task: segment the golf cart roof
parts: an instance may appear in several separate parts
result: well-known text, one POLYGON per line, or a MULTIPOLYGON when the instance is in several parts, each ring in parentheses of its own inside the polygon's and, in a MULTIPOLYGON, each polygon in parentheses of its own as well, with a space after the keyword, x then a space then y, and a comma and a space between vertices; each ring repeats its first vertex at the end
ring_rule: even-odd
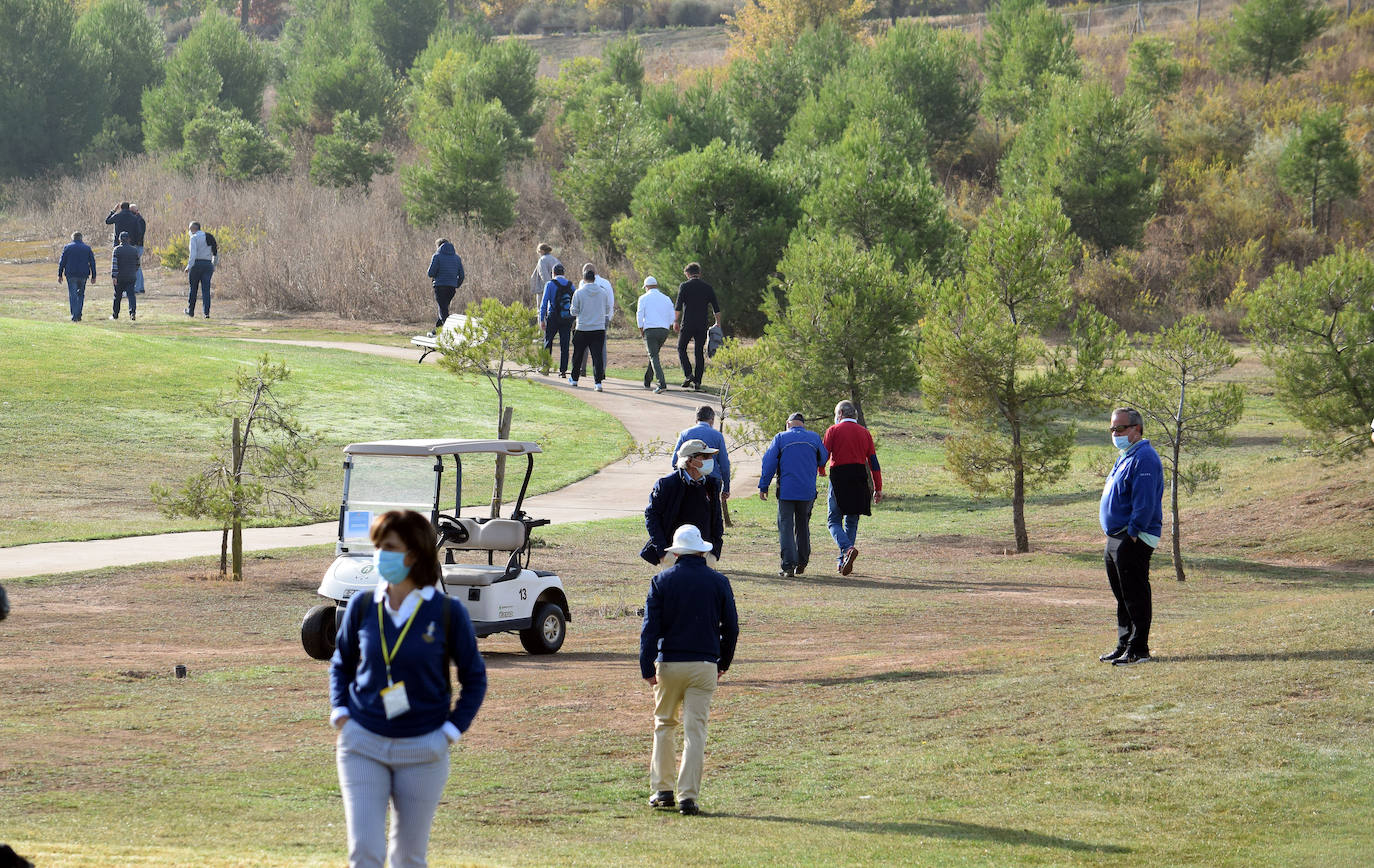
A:
POLYGON ((533 442, 506 440, 423 439, 401 439, 350 444, 344 447, 344 453, 354 455, 377 455, 422 457, 440 455, 487 453, 518 455, 543 452, 538 444, 533 442))

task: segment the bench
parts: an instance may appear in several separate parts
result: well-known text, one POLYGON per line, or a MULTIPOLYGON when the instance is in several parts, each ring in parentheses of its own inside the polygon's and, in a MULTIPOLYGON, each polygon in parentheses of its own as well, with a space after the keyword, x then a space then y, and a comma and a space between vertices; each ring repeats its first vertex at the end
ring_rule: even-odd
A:
POLYGON ((439 527, 439 546, 446 554, 443 577, 445 583, 472 587, 487 587, 495 582, 513 578, 520 573, 520 554, 527 547, 528 531, 525 522, 513 519, 492 519, 482 522, 466 517, 453 518, 441 516, 439 527), (497 551, 511 553, 505 565, 455 564, 451 562, 453 551, 486 551, 490 562, 497 551))
MULTIPOLYGON (((462 314, 452 314, 445 321, 440 334, 447 336, 450 342, 459 342, 462 331, 467 321, 467 317, 462 314)), ((439 350, 439 335, 432 332, 427 334, 414 336, 410 342, 422 351, 418 363, 422 363, 429 354, 439 350)))

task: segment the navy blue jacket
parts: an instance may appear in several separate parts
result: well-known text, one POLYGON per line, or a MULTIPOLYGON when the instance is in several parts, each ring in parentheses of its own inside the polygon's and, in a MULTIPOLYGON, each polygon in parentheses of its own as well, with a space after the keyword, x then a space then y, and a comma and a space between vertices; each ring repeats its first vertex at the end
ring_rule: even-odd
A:
POLYGON ((802 427, 792 427, 776 435, 772 440, 763 457, 759 491, 766 491, 776 473, 779 480, 778 498, 785 500, 814 500, 817 495, 817 474, 829 459, 829 453, 818 434, 802 427))
POLYGON ((682 555, 674 565, 654 576, 647 596, 640 640, 640 658, 641 676, 647 679, 655 675, 654 662, 714 662, 720 672, 728 670, 735 654, 739 631, 737 611, 732 589, 727 577, 708 566, 702 555, 682 555))
POLYGON ((432 287, 460 287, 465 279, 465 274, 461 259, 456 253, 454 246, 446 241, 433 256, 427 273, 432 279, 432 287))
POLYGON ((656 482, 644 514, 649 540, 641 551, 641 557, 650 563, 657 564, 663 557, 678 527, 684 524, 696 525, 704 540, 712 543, 712 552, 718 559, 721 555, 723 540, 723 521, 719 482, 708 475, 698 484, 688 483, 683 471, 675 471, 656 482))
POLYGON ((390 720, 386 716, 380 692, 388 684, 378 629, 384 629, 387 647, 392 648, 403 627, 396 627, 387 613, 378 618, 378 604, 370 591, 350 598, 338 636, 330 672, 332 708, 347 707, 351 718, 370 731, 391 738, 408 738, 432 733, 449 720, 462 732, 467 730, 484 700, 487 684, 485 665, 477 648, 473 627, 463 604, 438 591, 429 601, 421 601, 406 638, 396 650, 391 665, 393 681, 404 681, 410 710, 390 720), (447 665, 449 658, 455 662, 461 687, 457 703, 450 709, 451 688, 447 665), (443 637, 443 606, 450 607, 448 637, 443 637))
POLYGON ((111 277, 116 283, 133 283, 140 266, 140 257, 137 248, 130 243, 116 246, 112 252, 111 277))
POLYGON ((1143 439, 1136 442, 1117 459, 1105 484, 1100 504, 1100 523, 1104 533, 1114 536, 1123 532, 1128 536, 1138 537, 1141 531, 1158 537, 1162 530, 1162 499, 1164 484, 1161 460, 1149 442, 1143 439))
POLYGON ((114 226, 112 241, 118 243, 120 232, 128 232, 131 240, 137 237, 141 237, 142 231, 140 227, 140 217, 130 210, 113 209, 104 221, 114 226))
POLYGON ((92 249, 82 241, 72 241, 64 246, 59 260, 58 279, 65 277, 80 279, 88 278, 94 280, 96 276, 96 264, 92 249))
POLYGON ((147 224, 145 219, 140 215, 135 215, 137 219, 137 232, 130 232, 130 240, 133 245, 144 247, 147 224))

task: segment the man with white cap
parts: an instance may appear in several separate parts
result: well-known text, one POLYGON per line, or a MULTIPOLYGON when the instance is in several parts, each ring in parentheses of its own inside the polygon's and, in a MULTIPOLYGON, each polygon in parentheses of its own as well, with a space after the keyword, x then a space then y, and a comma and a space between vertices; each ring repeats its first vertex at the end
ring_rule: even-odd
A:
POLYGON ((685 524, 677 528, 668 551, 677 557, 674 564, 653 577, 647 597, 640 641, 640 674, 653 687, 655 700, 650 807, 677 808, 683 815, 697 815, 711 698, 721 675, 729 669, 735 652, 739 631, 737 611, 729 579, 706 564, 704 556, 712 547, 696 526, 685 524), (685 736, 681 762, 674 777, 675 734, 680 722, 685 736))
POLYGON ((657 385, 653 390, 656 394, 666 390, 666 379, 661 365, 659 353, 669 334, 675 318, 673 301, 660 291, 656 278, 647 275, 643 283, 644 291, 637 303, 637 324, 649 358, 643 380, 644 388, 650 388, 653 379, 657 378, 657 385))
POLYGON ((694 525, 711 546, 710 553, 715 560, 720 558, 723 540, 723 519, 720 482, 710 475, 717 450, 699 439, 690 439, 680 445, 676 454, 677 468, 656 482, 645 511, 645 521, 649 539, 639 555, 650 563, 658 566, 664 557, 675 529, 685 524, 694 525))
POLYGON ((777 518, 781 561, 779 577, 791 577, 802 574, 808 564, 811 551, 810 538, 810 521, 817 493, 817 475, 823 471, 830 456, 819 434, 806 429, 803 413, 795 412, 788 417, 785 430, 773 438, 763 456, 760 480, 758 486, 760 500, 767 500, 768 489, 774 476, 778 477, 777 518))

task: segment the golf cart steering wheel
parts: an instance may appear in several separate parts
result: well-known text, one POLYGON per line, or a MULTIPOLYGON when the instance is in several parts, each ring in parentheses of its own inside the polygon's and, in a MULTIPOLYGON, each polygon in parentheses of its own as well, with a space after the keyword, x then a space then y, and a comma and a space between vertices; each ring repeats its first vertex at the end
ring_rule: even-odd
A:
POLYGON ((447 542, 459 545, 465 543, 469 540, 469 532, 467 527, 455 518, 446 514, 440 514, 437 519, 438 545, 442 549, 447 542))

